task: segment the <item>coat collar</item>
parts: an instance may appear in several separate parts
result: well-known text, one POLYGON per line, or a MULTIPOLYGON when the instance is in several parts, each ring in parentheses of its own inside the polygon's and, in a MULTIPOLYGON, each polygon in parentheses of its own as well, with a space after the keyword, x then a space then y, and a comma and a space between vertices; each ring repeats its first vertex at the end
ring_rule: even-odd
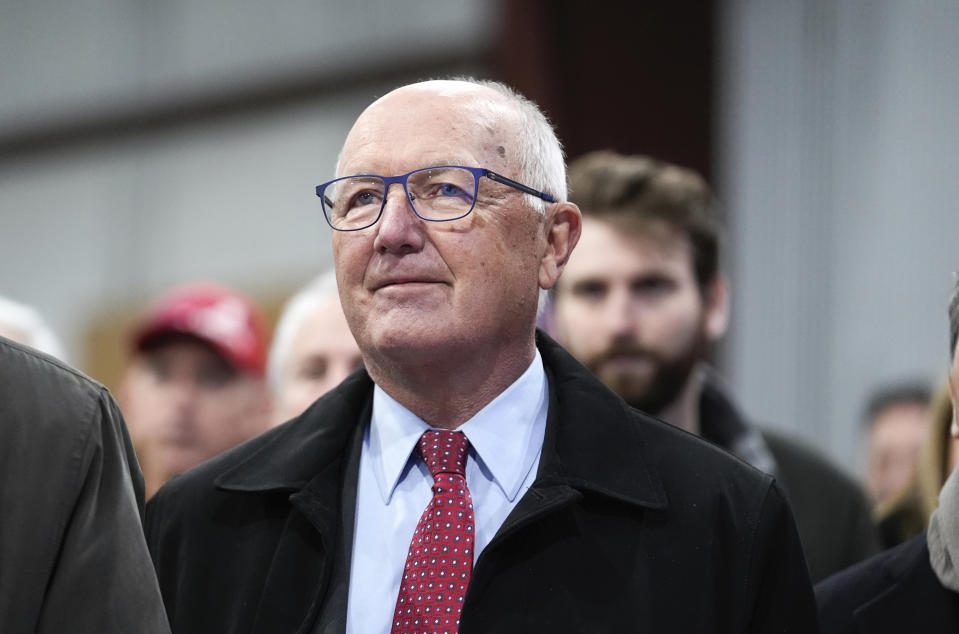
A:
POLYGON ((543 332, 537 332, 537 344, 543 357, 550 383, 550 403, 547 428, 537 485, 563 484, 583 493, 594 493, 647 508, 664 508, 667 504, 666 495, 655 466, 649 457, 649 451, 639 419, 643 415, 630 407, 617 395, 606 387, 564 349, 543 332))
POLYGON ((357 425, 368 423, 373 383, 363 368, 354 372, 337 387, 322 397, 298 417, 261 435, 260 446, 250 456, 223 472, 214 482, 221 490, 241 492, 299 491, 307 487, 318 475, 338 466, 344 455, 350 438, 357 425))
MULTIPOLYGON (((543 358, 550 384, 550 403, 546 435, 536 487, 541 490, 556 485, 602 495, 649 508, 666 507, 666 496, 655 467, 648 458, 647 444, 636 418, 640 415, 600 382, 556 342, 542 332, 537 332, 537 343, 543 358)), ((298 418, 270 431, 257 451, 219 476, 215 485, 224 490, 248 492, 304 489, 319 474, 337 466, 344 455, 350 437, 357 424, 367 424, 373 384, 363 369, 355 372, 335 389, 320 399, 298 418)))
POLYGON ((701 370, 704 374, 699 406, 700 435, 705 439, 738 456, 753 466, 771 475, 779 477, 779 469, 774 455, 759 429, 748 422, 731 398, 725 385, 719 376, 711 367, 703 365, 701 370))

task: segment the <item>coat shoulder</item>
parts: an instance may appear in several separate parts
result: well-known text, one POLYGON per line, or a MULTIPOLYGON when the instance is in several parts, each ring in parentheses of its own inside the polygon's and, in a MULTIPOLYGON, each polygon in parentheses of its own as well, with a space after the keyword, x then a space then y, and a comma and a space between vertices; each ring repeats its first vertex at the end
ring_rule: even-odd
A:
POLYGON ((737 456, 699 437, 633 409, 632 418, 644 435, 646 450, 672 497, 682 490, 690 495, 731 497, 754 503, 757 508, 768 491, 774 488, 774 478, 754 467, 737 456))
MULTIPOLYGON (((55 358, 28 347, 0 337, 0 417, 7 420, 31 420, 31 425, 16 428, 19 434, 29 433, 34 437, 49 438, 56 432, 72 435, 81 431, 80 426, 89 427, 96 421, 96 414, 109 399, 107 389, 100 383, 55 358)), ((13 426, 3 426, 3 433, 13 432, 13 426)))
POLYGON ((882 634, 886 632, 919 631, 930 633, 955 631, 959 624, 959 595, 946 589, 940 584, 931 567, 925 532, 896 547, 880 553, 833 576, 818 584, 815 589, 822 634, 836 634, 866 631, 882 634))

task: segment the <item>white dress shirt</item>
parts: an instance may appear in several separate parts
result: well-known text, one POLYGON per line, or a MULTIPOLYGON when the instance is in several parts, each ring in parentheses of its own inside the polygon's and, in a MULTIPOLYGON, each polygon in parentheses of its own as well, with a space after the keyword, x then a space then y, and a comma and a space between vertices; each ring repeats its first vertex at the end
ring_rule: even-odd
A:
MULTIPOLYGON (((365 434, 360 459, 346 629, 349 634, 384 634, 390 631, 402 574, 413 532, 432 495, 433 478, 425 464, 414 451, 417 440, 431 427, 375 385, 371 423, 365 434)), ((509 387, 457 430, 463 432, 471 443, 466 465, 466 480, 473 501, 475 522, 475 546, 474 563, 535 478, 545 432, 548 403, 548 386, 542 361, 538 349, 530 367, 509 387)))

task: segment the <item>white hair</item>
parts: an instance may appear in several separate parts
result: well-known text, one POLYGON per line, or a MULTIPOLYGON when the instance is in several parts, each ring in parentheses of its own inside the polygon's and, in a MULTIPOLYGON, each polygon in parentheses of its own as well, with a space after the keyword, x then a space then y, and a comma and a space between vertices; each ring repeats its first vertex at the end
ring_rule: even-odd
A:
MULTIPOLYGON (((462 81, 491 89, 506 99, 519 116, 519 134, 518 155, 513 160, 518 170, 516 180, 534 189, 550 194, 558 201, 567 201, 567 178, 564 151, 552 125, 538 105, 504 83, 467 77, 457 77, 454 81, 462 81)), ((533 195, 525 194, 527 200, 533 208, 541 213, 545 211, 546 201, 533 195)), ((477 104, 477 108, 490 108, 490 102, 481 101, 477 104)), ((490 112, 491 117, 496 114, 490 112)))
MULTIPOLYGON (((505 98, 519 116, 518 128, 520 132, 518 155, 512 159, 517 168, 516 180, 532 188, 551 195, 558 201, 566 201, 568 194, 567 176, 564 151, 552 125, 538 105, 504 83, 490 80, 482 80, 471 77, 456 77, 454 81, 462 81, 489 88, 505 98)), ((545 212, 547 202, 536 196, 524 194, 529 205, 540 214, 545 212)), ((542 315, 548 300, 548 290, 540 289, 537 307, 537 316, 542 315)), ((476 104, 477 109, 487 110, 490 121, 495 121, 499 113, 494 112, 489 101, 481 101, 476 104)))
POLYGON ((0 296, 0 331, 10 333, 10 337, 23 344, 60 359, 65 359, 63 348, 58 338, 36 309, 25 304, 0 296))
POLYGON ((277 324, 268 357, 267 368, 267 381, 275 395, 279 395, 282 387, 283 377, 283 369, 289 356, 295 336, 304 322, 317 308, 330 299, 339 300, 334 270, 330 270, 320 274, 294 294, 285 304, 277 324))

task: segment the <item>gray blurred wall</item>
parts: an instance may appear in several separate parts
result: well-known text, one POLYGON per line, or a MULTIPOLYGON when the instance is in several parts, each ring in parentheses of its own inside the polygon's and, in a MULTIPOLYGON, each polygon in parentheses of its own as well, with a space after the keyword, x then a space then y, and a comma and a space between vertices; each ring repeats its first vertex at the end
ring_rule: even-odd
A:
POLYGON ((959 264, 959 73, 955 72, 959 53, 959 4, 950 0, 817 0, 785 2, 725 1, 721 27, 722 55, 719 125, 719 186, 733 218, 731 270, 734 290, 732 332, 727 351, 728 371, 749 412, 759 419, 797 431, 855 471, 861 458, 860 417, 869 390, 903 376, 943 381, 948 367, 946 302, 959 264))

